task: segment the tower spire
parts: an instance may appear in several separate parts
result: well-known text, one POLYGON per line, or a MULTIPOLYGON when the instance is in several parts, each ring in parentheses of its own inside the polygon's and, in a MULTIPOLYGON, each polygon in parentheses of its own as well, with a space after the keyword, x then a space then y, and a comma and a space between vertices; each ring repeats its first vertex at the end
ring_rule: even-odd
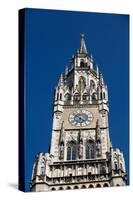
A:
POLYGON ((61 74, 58 84, 58 86, 62 86, 63 84, 63 74, 61 74))
POLYGON ((83 33, 79 36, 81 36, 80 41, 80 46, 79 53, 83 54, 87 54, 86 44, 85 43, 84 34, 83 33))

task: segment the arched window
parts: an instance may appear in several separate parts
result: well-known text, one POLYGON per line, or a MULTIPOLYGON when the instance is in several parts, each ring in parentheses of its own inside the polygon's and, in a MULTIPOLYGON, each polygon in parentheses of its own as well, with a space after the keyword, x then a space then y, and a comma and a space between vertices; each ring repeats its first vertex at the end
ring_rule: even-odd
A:
POLYGON ((83 184, 81 188, 83 189, 86 189, 86 186, 84 185, 83 184))
POLYGON ((55 188, 51 188, 52 191, 57 190, 55 188))
POLYGON ((90 140, 88 142, 87 140, 86 147, 86 159, 91 159, 95 158, 95 145, 94 141, 90 140))
POLYGON ((99 184, 97 184, 96 187, 99 188, 102 186, 99 184))
POLYGON ((85 65, 84 60, 81 60, 80 63, 80 67, 85 67, 85 65))
POLYGON ((71 99, 71 96, 68 92, 65 96, 65 100, 68 101, 72 100, 71 99))
POLYGON ((102 100, 102 92, 100 92, 100 100, 102 100))
POLYGON ((97 100, 97 96, 95 92, 92 94, 92 101, 96 101, 97 100))
POLYGON ((72 188, 69 186, 65 189, 70 190, 72 188))
POLYGON ((103 164, 101 164, 100 167, 100 174, 106 174, 106 166, 103 164))
POLYGON ((94 185, 90 184, 89 187, 90 188, 94 188, 94 185))
POLYGON ((105 93, 104 91, 103 93, 103 99, 105 99, 106 98, 105 93))
POLYGON ((64 190, 64 188, 63 187, 59 187, 59 190, 64 190))
POLYGON ((81 76, 79 77, 78 86, 79 90, 82 91, 84 90, 86 86, 86 82, 85 77, 81 76))
POLYGON ((60 94, 60 100, 62 100, 62 94, 60 94))
POLYGON ((80 95, 77 93, 75 93, 74 97, 74 101, 79 102, 80 100, 80 95))
POLYGON ((44 175, 45 171, 45 170, 44 166, 41 166, 41 175, 44 175))
POLYGON ((79 187, 78 186, 74 186, 74 189, 79 189, 79 187))
POLYGON ((76 143, 72 141, 73 142, 69 142, 67 146, 67 160, 76 160, 76 152, 77 150, 76 143))
POLYGON ((109 187, 108 183, 104 183, 103 186, 104 187, 109 187))
POLYGON ((115 164, 115 169, 117 172, 118 168, 118 163, 117 162, 113 163, 115 164))
POLYGON ((59 97, 59 93, 57 93, 56 101, 57 100, 58 102, 59 97))
POLYGON ((83 101, 88 101, 89 99, 89 95, 86 93, 84 93, 83 96, 83 101))
POLYGON ((90 87, 91 89, 95 89, 95 83, 92 79, 90 82, 90 87))

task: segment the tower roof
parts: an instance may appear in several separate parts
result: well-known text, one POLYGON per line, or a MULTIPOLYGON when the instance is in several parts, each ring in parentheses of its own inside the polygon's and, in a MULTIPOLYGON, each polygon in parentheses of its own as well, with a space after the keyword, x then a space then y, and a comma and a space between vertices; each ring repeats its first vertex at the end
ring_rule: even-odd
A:
POLYGON ((80 43, 79 53, 83 54, 87 54, 87 50, 84 37, 84 34, 81 34, 80 43))

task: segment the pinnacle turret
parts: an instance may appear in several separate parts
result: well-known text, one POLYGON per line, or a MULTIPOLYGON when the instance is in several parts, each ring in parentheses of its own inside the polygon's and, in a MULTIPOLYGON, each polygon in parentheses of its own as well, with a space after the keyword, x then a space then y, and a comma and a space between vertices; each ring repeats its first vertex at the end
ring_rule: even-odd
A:
POLYGON ((81 34, 80 45, 79 53, 83 54, 87 54, 87 50, 84 37, 84 34, 81 34))

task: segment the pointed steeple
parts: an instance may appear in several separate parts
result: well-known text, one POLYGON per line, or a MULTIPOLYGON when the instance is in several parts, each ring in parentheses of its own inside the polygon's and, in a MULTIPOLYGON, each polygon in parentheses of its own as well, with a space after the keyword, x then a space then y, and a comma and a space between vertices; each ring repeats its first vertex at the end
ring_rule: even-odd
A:
POLYGON ((58 84, 58 86, 63 86, 63 82, 64 84, 63 79, 63 74, 61 74, 58 84))
POLYGON ((99 78, 101 79, 99 80, 101 85, 104 85, 104 82, 103 77, 101 72, 99 76, 101 76, 99 78))
POLYGON ((65 71, 65 77, 68 73, 68 66, 66 66, 65 71))
POLYGON ((87 54, 87 51, 85 42, 84 38, 84 34, 81 34, 80 45, 79 53, 83 54, 87 54))
POLYGON ((96 68, 97 77, 99 77, 99 68, 97 63, 96 68))

